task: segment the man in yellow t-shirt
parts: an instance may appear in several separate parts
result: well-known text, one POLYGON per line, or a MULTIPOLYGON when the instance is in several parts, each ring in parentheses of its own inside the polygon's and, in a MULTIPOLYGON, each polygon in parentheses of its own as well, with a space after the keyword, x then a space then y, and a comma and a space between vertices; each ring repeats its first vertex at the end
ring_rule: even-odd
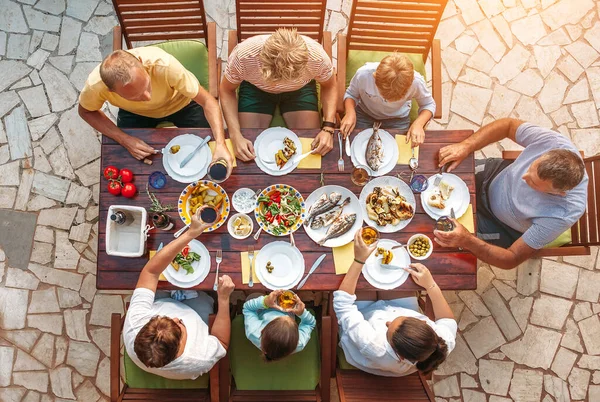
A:
POLYGON ((218 103, 199 83, 196 77, 181 65, 179 61, 162 49, 155 47, 141 47, 126 51, 122 50, 114 51, 98 66, 90 74, 80 95, 79 102, 79 115, 95 129, 124 146, 138 161, 158 152, 141 139, 125 133, 120 128, 152 128, 163 121, 170 121, 178 127, 211 127, 217 144, 212 160, 223 158, 227 161, 230 171, 233 165, 233 158, 226 147, 221 110, 218 103), (116 126, 100 109, 106 101, 119 108, 116 126))

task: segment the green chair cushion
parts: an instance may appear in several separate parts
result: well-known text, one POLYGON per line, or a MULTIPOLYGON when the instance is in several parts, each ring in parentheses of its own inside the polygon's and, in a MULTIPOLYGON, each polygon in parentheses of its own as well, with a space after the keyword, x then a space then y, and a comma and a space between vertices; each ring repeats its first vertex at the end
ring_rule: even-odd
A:
POLYGON ((196 76, 201 86, 208 91, 209 87, 208 60, 208 50, 205 44, 199 41, 193 40, 176 40, 174 41, 168 41, 151 45, 162 49, 173 56, 189 71, 196 76))
MULTIPOLYGON (((391 52, 374 51, 350 50, 348 54, 346 66, 346 87, 347 89, 352 78, 358 69, 368 62, 379 62, 391 52)), ((418 72, 426 79, 425 63, 421 54, 404 54, 410 59, 414 66, 414 70, 418 72)), ((410 115, 411 122, 415 120, 418 116, 418 103, 413 99, 410 115)))
POLYGON ((131 359, 125 350, 124 355, 124 365, 125 383, 131 388, 154 389, 207 389, 209 385, 209 374, 207 373, 194 380, 175 380, 164 378, 154 374, 146 372, 137 366, 131 359))
POLYGON ((346 359, 345 354, 342 348, 341 348, 338 344, 337 349, 338 367, 343 370, 358 370, 355 366, 351 365, 346 359))
POLYGON ((233 319, 231 329, 231 341, 229 353, 231 370, 237 389, 242 390, 314 390, 319 383, 320 371, 320 360, 319 339, 317 331, 313 331, 310 341, 302 351, 291 355, 279 361, 267 363, 263 360, 260 350, 248 340, 245 334, 244 320, 242 315, 238 315, 233 319))
POLYGON ((549 248, 560 247, 566 244, 567 244, 571 243, 572 239, 571 233, 571 229, 569 228, 553 241, 544 247, 545 248, 549 248))

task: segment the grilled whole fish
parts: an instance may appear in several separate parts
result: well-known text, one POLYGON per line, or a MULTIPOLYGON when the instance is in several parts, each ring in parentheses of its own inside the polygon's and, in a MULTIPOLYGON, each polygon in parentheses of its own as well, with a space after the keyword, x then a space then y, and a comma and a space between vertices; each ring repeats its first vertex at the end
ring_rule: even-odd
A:
POLYGON ((341 214, 345 206, 350 203, 350 197, 347 197, 341 204, 337 205, 332 209, 316 217, 310 224, 310 228, 314 230, 330 226, 341 214))
POLYGON ((376 171, 382 166, 384 154, 382 141, 376 129, 368 140, 365 157, 367 164, 373 171, 376 171))
POLYGON ((335 207, 340 200, 342 196, 336 192, 332 192, 329 196, 325 193, 312 205, 308 212, 308 215, 304 223, 307 226, 311 224, 313 219, 335 207))
POLYGON ((344 214, 338 217, 332 224, 329 228, 326 235, 322 240, 317 243, 322 246, 327 240, 339 237, 347 232, 351 229, 355 222, 357 217, 355 213, 351 214, 344 214))

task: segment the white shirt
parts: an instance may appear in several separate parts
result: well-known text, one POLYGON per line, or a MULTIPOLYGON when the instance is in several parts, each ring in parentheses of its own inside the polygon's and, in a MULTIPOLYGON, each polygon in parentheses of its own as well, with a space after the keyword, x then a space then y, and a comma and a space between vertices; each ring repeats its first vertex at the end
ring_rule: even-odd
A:
POLYGON ((180 302, 169 298, 161 299, 155 302, 155 293, 146 288, 136 288, 133 293, 124 323, 123 332, 124 345, 132 361, 143 370, 166 378, 178 380, 189 379, 194 379, 207 372, 227 353, 225 349, 217 338, 209 334, 208 326, 192 308, 180 302), (181 319, 186 327, 187 339, 183 354, 162 368, 151 368, 144 365, 138 358, 134 350, 135 339, 141 328, 149 322, 151 318, 158 315, 181 319))
POLYGON ((389 102, 382 97, 376 85, 374 75, 379 63, 367 63, 358 69, 344 95, 344 100, 351 97, 362 110, 374 119, 381 120, 396 118, 404 118, 409 116, 412 104, 412 99, 416 100, 419 106, 418 113, 424 110, 428 110, 435 115, 436 104, 430 92, 422 75, 415 70, 414 75, 413 82, 403 98, 397 101, 389 102))
POLYGON ((339 290, 334 292, 333 306, 338 320, 340 335, 340 345, 344 352, 347 361, 352 365, 366 372, 376 375, 394 377, 405 376, 417 371, 416 367, 405 359, 400 360, 387 339, 387 329, 386 322, 391 321, 401 316, 412 317, 425 321, 446 342, 449 354, 454 349, 457 330, 456 320, 444 318, 434 322, 418 312, 413 310, 395 306, 389 301, 382 300, 372 303, 367 307, 359 310, 355 302, 357 296, 339 290))

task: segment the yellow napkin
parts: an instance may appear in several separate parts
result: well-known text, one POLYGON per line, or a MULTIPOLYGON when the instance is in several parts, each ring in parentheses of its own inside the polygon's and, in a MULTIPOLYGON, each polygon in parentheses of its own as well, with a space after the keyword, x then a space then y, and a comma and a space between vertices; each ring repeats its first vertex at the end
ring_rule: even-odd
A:
POLYGON ((474 220, 472 204, 470 204, 467 209, 465 213, 459 218, 456 220, 460 223, 471 233, 474 233, 474 220))
MULTIPOLYGON (((233 147, 232 141, 230 139, 226 139, 226 145, 229 151, 232 155, 234 158, 233 167, 235 167, 237 166, 237 162, 235 158, 235 153, 233 147)), ((210 141, 208 145, 213 153, 215 152, 216 142, 217 141, 210 141)))
MULTIPOLYGON (((298 168, 305 169, 321 169, 321 155, 317 154, 313 154, 303 159, 298 165, 298 168)), ((311 151, 311 145, 314 139, 312 138, 299 138, 302 145, 302 154, 306 153, 311 151)))
POLYGON ((346 274, 348 270, 354 259, 354 243, 352 242, 344 246, 332 248, 333 255, 336 275, 346 274))
MULTIPOLYGON (((158 252, 155 250, 150 250, 149 253, 149 259, 150 259, 158 252)), ((159 281, 167 281, 166 277, 161 273, 159 279, 159 281)))
MULTIPOLYGON (((241 260, 242 280, 243 284, 248 284, 249 280, 249 274, 250 268, 248 256, 248 252, 241 252, 241 260)), ((256 275, 256 266, 254 265, 253 276, 253 281, 256 283, 261 283, 256 275)), ((254 255, 253 264, 255 263, 258 252, 255 252, 254 255)))
MULTIPOLYGON (((412 156, 412 152, 411 147, 412 142, 410 141, 406 144, 406 135, 396 135, 395 137, 397 144, 399 153, 398 160, 397 164, 404 164, 408 166, 409 160, 412 156)), ((419 147, 415 147, 415 156, 418 160, 419 154, 419 147)))

